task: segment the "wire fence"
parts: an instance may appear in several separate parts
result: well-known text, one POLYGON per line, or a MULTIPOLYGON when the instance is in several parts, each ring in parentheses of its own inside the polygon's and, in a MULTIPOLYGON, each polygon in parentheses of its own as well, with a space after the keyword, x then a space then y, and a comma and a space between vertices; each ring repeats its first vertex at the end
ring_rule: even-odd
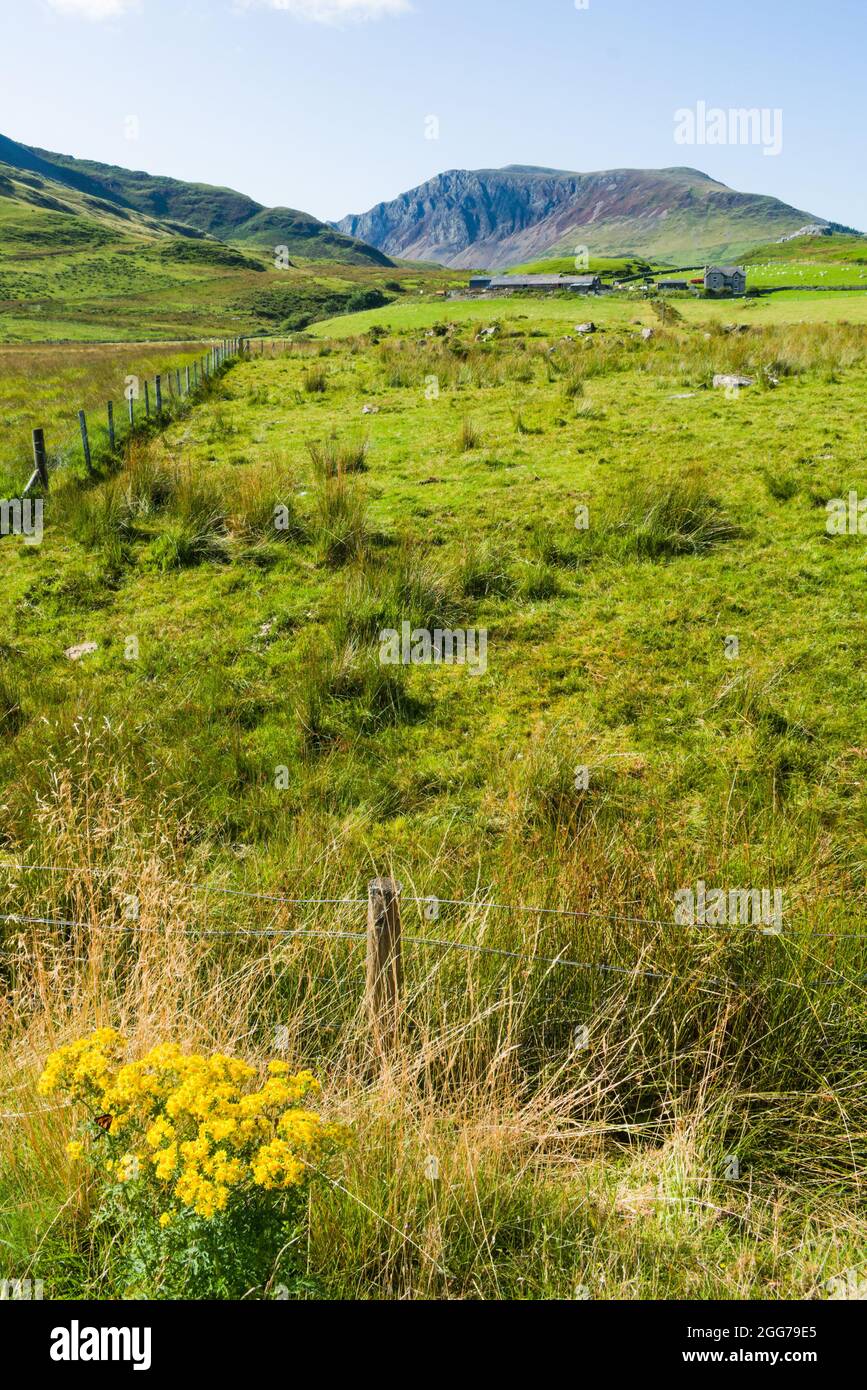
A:
POLYGON ((168 368, 152 377, 135 374, 127 377, 122 400, 116 411, 113 399, 105 401, 105 425, 95 430, 85 407, 77 411, 77 442, 66 447, 47 448, 44 427, 32 430, 33 470, 22 492, 24 499, 37 487, 46 492, 50 491, 51 477, 68 464, 71 458, 80 456, 89 475, 95 474, 95 454, 106 448, 110 458, 115 456, 122 445, 143 428, 162 426, 171 422, 176 406, 186 399, 197 397, 204 387, 227 366, 247 353, 246 340, 241 337, 223 340, 181 366, 168 368))
MULTIPOLYGON (((524 913, 562 919, 587 920, 652 928, 744 933, 763 941, 812 938, 837 941, 867 939, 867 932, 846 932, 772 929, 739 925, 691 924, 663 918, 647 918, 600 909, 568 909, 496 902, 487 898, 447 899, 398 893, 400 900, 429 910, 433 905, 462 909, 471 914, 491 912, 524 913)), ((544 966, 596 972, 607 975, 672 982, 684 980, 682 974, 615 964, 605 960, 578 960, 565 953, 546 954, 450 938, 401 934, 401 944, 406 947, 461 952, 544 966)), ((197 925, 171 929, 191 938, 328 939, 360 942, 368 938, 368 931, 279 926, 257 928, 244 926, 216 927, 197 925)), ((364 907, 370 898, 357 896, 332 897, 290 896, 208 884, 184 884, 187 890, 286 907, 364 907)), ((0 923, 27 927, 136 935, 151 934, 156 930, 133 921, 110 922, 14 913, 0 914, 0 923)), ((78 872, 94 878, 109 878, 121 872, 118 868, 32 864, 21 861, 0 861, 0 871, 71 875, 78 872)), ((847 976, 840 971, 816 984, 863 983, 867 975, 847 976)), ((733 981, 704 975, 701 982, 714 987, 741 988, 733 981)))
MULTIPOLYGON (((820 939, 867 939, 867 931, 857 932, 821 931, 793 928, 779 929, 775 926, 744 923, 685 922, 674 919, 636 916, 602 908, 578 909, 545 907, 528 904, 513 904, 494 901, 486 898, 450 899, 431 894, 423 896, 400 893, 401 901, 429 908, 452 907, 475 913, 493 911, 592 921, 606 921, 618 925, 634 925, 643 927, 683 930, 749 932, 763 937, 802 936, 820 939)), ((266 893, 217 885, 192 883, 184 885, 193 891, 289 906, 359 906, 367 903, 367 896, 322 897, 292 897, 276 893, 266 893)), ((0 861, 0 871, 64 874, 85 873, 93 877, 109 877, 121 871, 115 868, 107 869, 83 865, 71 866, 28 864, 24 862, 0 861)))

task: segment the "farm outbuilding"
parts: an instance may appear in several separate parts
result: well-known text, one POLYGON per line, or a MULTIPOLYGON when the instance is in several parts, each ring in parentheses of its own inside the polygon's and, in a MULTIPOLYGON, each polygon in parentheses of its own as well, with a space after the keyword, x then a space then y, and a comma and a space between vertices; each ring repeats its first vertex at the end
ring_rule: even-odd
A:
POLYGON ((532 274, 528 275, 510 275, 493 278, 485 288, 485 292, 500 294, 531 290, 546 293, 561 291, 576 293, 595 293, 601 289, 601 281, 599 276, 590 274, 575 276, 532 274))

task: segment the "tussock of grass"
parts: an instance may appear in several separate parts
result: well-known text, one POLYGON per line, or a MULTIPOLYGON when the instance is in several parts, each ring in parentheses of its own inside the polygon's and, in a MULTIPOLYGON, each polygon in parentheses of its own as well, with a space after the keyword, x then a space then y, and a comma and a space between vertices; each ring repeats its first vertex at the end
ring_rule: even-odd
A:
POLYGON ((309 753, 324 748, 345 735, 358 732, 368 736, 413 717, 420 711, 420 704, 408 693, 406 672, 402 667, 382 666, 378 651, 348 641, 344 646, 310 645, 295 694, 295 710, 302 748, 309 753))
POLYGON ((642 482, 622 500, 619 518, 610 534, 612 547, 649 559, 703 554, 735 538, 739 532, 719 501, 708 491, 706 482, 698 473, 664 481, 642 482))
POLYGON ((288 473, 275 475, 271 467, 267 467, 244 473, 230 492, 227 504, 229 530, 232 535, 261 542, 275 541, 303 540, 307 534, 307 528, 299 513, 294 497, 294 481, 288 473))
POLYGON ((369 437, 360 435, 340 441, 336 436, 332 436, 323 443, 308 440, 307 449, 317 477, 330 479, 351 473, 366 472, 368 468, 369 437))
POLYGON ((481 444, 481 434, 475 423, 469 419, 464 419, 462 422, 459 437, 459 446, 462 452, 468 452, 477 449, 481 444))
POLYGON ((350 577, 334 620, 334 629, 338 640, 376 642, 384 629, 400 630, 405 621, 415 629, 435 630, 453 628, 465 615, 464 607, 451 590, 449 580, 438 572, 432 556, 419 546, 404 542, 395 558, 374 567, 365 566, 350 577))
POLYGON ((326 565, 337 567, 362 559, 368 550, 370 539, 367 517, 367 504, 363 494, 353 487, 343 472, 333 477, 324 476, 319 479, 316 493, 314 515, 314 530, 321 559, 326 565))
POLYGON ((25 716, 20 703, 20 692, 16 683, 0 664, 0 732, 4 736, 14 736, 20 730, 25 721, 25 716))
POLYGON ((327 391, 328 378, 326 368, 319 366, 310 366, 303 375, 303 390, 309 394, 323 394, 327 391))
POLYGON ((222 497, 217 489, 203 481, 187 475, 182 478, 173 499, 171 511, 165 526, 151 546, 151 560, 157 569, 166 570, 189 567, 208 562, 225 563, 229 557, 226 529, 226 516, 222 497))
POLYGON ((766 469, 763 474, 766 486, 771 497, 780 502, 790 501, 798 492, 800 488, 800 482, 795 474, 787 470, 778 470, 774 471, 766 469))
POLYGON ((514 593, 517 583, 514 573, 514 556, 510 550, 496 541, 483 540, 472 542, 465 547, 458 565, 457 578, 461 593, 468 598, 476 599, 491 598, 506 598, 514 593))

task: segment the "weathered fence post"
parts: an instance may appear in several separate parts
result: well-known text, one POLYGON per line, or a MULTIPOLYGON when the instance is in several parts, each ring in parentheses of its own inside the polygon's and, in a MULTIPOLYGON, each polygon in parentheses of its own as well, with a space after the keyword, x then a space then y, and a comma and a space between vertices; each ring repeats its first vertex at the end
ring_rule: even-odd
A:
POLYGON ((191 370, 190 365, 187 365, 185 370, 186 390, 186 394, 189 395, 191 390, 191 370))
POLYGON ((402 980, 401 925, 399 898, 401 886, 390 878, 376 878, 369 883, 367 937, 366 1000, 368 1016, 375 1045, 379 1050, 395 1041, 398 1026, 402 980))
POLYGON ((85 463, 88 473, 92 473, 92 462, 86 418, 84 410, 80 410, 78 414, 85 463))
POLYGON ((144 384, 146 417, 149 421, 150 415, 150 399, 149 384, 146 379, 144 384))
POLYGON ((49 479, 43 429, 39 428, 32 431, 34 464, 35 470, 43 487, 47 490, 49 486, 49 479))
POLYGON ((134 427, 134 397, 132 389, 130 388, 128 399, 128 410, 129 424, 131 428, 134 427))
POLYGON ((116 444, 114 418, 113 403, 111 400, 107 404, 108 426, 109 444, 112 454, 115 450, 116 444))
POLYGON ((161 376, 156 374, 155 381, 156 416, 158 421, 162 418, 162 399, 161 376))
POLYGON ((177 396, 180 398, 182 394, 181 376, 180 369, 176 369, 176 378, 177 396))

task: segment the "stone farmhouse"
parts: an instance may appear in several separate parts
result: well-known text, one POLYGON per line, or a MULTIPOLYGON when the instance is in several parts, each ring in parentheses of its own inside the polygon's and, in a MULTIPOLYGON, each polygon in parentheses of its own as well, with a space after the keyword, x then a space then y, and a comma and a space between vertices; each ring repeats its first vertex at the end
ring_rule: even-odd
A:
POLYGON ((704 281, 705 290, 712 293, 727 293, 739 295, 745 293, 747 280, 746 273, 743 268, 735 266, 709 266, 705 268, 704 281))

